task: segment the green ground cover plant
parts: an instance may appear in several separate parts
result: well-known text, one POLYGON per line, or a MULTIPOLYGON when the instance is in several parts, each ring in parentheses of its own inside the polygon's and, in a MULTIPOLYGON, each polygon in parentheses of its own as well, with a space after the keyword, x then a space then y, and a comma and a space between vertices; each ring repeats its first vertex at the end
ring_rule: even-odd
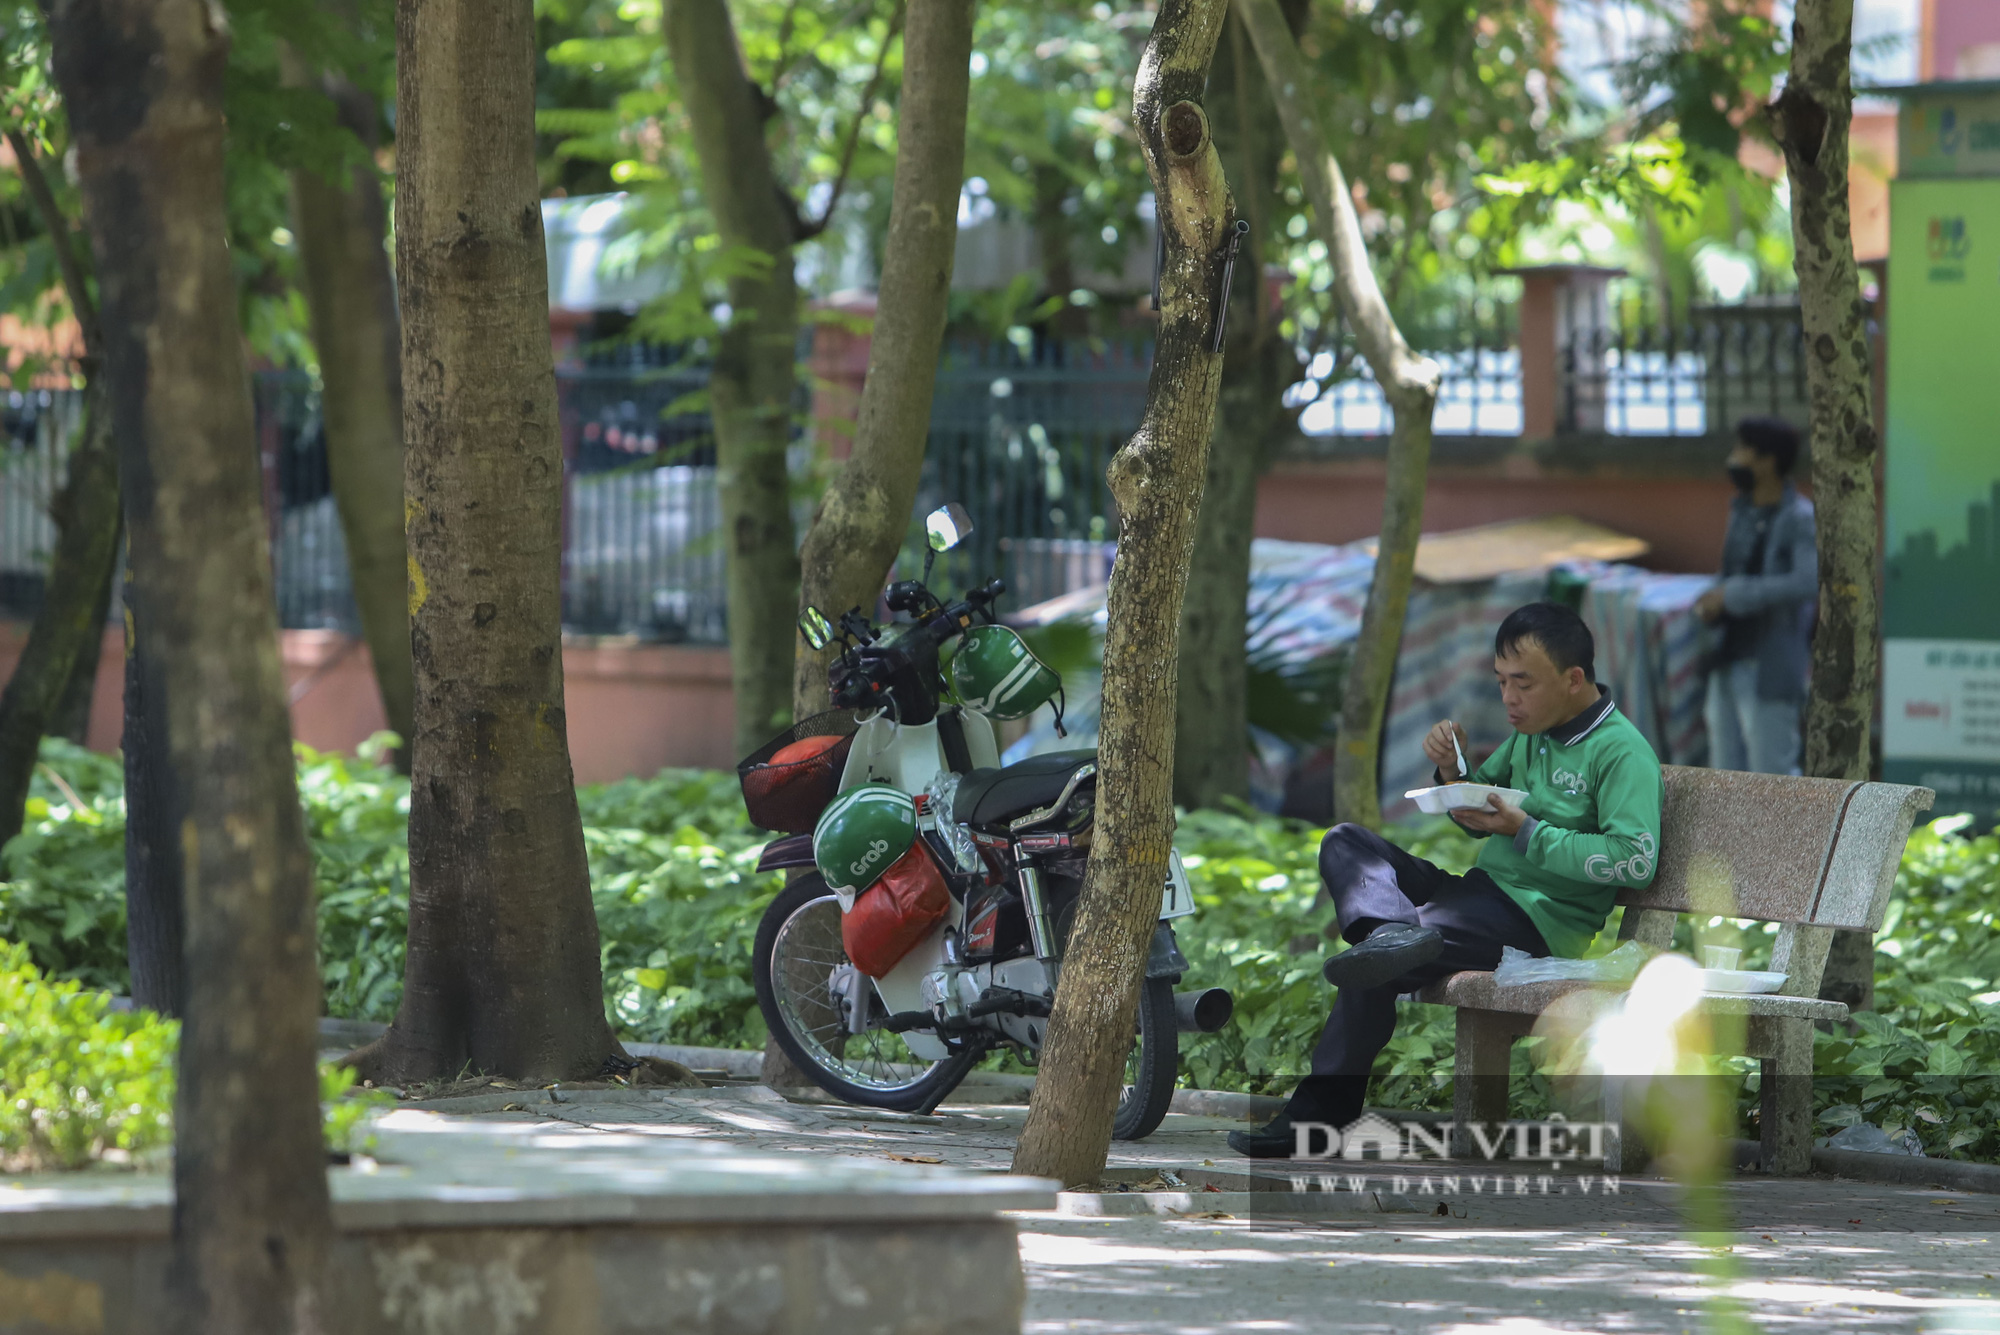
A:
MULTIPOLYGON (((145 1010, 115 1010, 109 993, 42 975, 21 943, 0 942, 0 1117, 0 1172, 75 1170, 96 1161, 124 1166, 163 1165, 163 1152, 171 1143, 179 1023, 145 1010)), ((393 1100, 383 1093, 353 1089, 354 1071, 327 1063, 319 1071, 326 1140, 330 1151, 346 1153, 367 1148, 367 1113, 393 1100)))
POLYGON ((22 944, 0 942, 0 1105, 0 1171, 74 1169, 99 1159, 134 1161, 171 1142, 174 1055, 179 1026, 147 1012, 113 1012, 108 994, 81 988, 76 982, 44 978, 22 944))
MULTIPOLYGON (((1823 1135, 1857 1121, 1916 1132, 1930 1154, 2000 1161, 2000 837, 1973 836, 1960 819, 1920 827, 1911 839, 1877 955, 1878 1010, 1816 1040, 1818 1111, 1823 1135)), ((669 770, 654 777, 579 790, 602 942, 607 1009, 622 1036, 633 1040, 755 1049, 765 1040, 747 966, 757 921, 782 879, 754 871, 764 836, 749 827, 731 774, 669 770)), ((1299 1075, 1331 1001, 1320 975, 1331 908, 1319 900, 1317 828, 1244 811, 1186 813, 1177 836, 1202 912, 1178 926, 1194 984, 1227 986, 1237 995, 1237 1019, 1221 1033, 1184 1039, 1183 1080, 1198 1087, 1284 1094, 1299 1075)), ((46 743, 23 834, 6 847, 0 893, 0 938, 22 943, 46 975, 117 993, 124 991, 123 811, 118 762, 53 741, 46 743)), ((321 963, 329 1015, 387 1021, 400 996, 407 897, 407 781, 376 761, 300 751, 299 783, 318 866, 321 963)), ((1378 1064, 1372 1101, 1390 1107, 1448 1109, 1451 1095, 1452 1012, 1412 1003, 1378 1064)), ((1407 848, 1452 870, 1469 867, 1477 845, 1442 820, 1391 831, 1407 848)), ((1516 1045, 1514 1114, 1535 1115, 1551 1107, 1552 1087, 1534 1068, 1537 1042, 1516 1045)), ((1744 1075, 1745 1128, 1754 1097, 1754 1063, 1734 1064, 1744 1075)), ((1702 939, 1726 939, 1731 926, 1716 919, 1702 939)), ((1751 936, 1746 966, 1769 941, 1751 936)))

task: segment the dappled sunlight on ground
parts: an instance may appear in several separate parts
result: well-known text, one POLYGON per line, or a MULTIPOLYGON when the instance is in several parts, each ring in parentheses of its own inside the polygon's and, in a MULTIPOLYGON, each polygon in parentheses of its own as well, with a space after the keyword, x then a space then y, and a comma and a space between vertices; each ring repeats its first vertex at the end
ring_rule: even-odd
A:
MULTIPOLYGON (((1630 1235, 1513 1231, 1392 1231, 1393 1226, 1342 1227, 1138 1218, 1088 1221, 1024 1215, 1021 1246, 1031 1290, 1025 1331, 1139 1335, 1185 1335, 1256 1330, 1408 1332, 1424 1335, 1511 1335, 1702 1331, 1704 1291, 1692 1268, 1696 1248, 1671 1234, 1630 1235)), ((1987 1275, 1994 1253, 1991 1236, 1844 1235, 1833 1245, 1802 1233, 1796 1239, 1738 1235, 1733 1254, 1742 1274, 1732 1291, 1763 1330, 1901 1332, 2000 1329, 2000 1306, 1987 1275)))
MULTIPOLYGON (((1194 1179, 1184 1198, 1212 1213, 1093 1216, 1039 1212, 1016 1215, 1029 1292, 1024 1332, 1102 1335, 1235 1335, 1239 1332, 1365 1332, 1386 1335, 1705 1335, 1699 1248, 1681 1233, 1678 1191, 1660 1180, 1628 1175, 1613 1196, 1451 1195, 1447 1219, 1432 1216, 1436 1198, 1396 1197, 1378 1167, 1369 1207, 1329 1216, 1284 1217, 1289 1192, 1251 1200, 1244 1190, 1200 1187, 1202 1173, 1243 1173, 1248 1166, 1228 1154, 1222 1136, 1237 1123, 1176 1114, 1147 1142, 1115 1144, 1108 1176, 1136 1182, 1168 1165, 1194 1179)), ((1735 1296, 1765 1335, 1852 1331, 1869 1335, 2000 1335, 2000 1304, 1994 1301, 2000 1198, 1970 1193, 1813 1179, 1744 1178, 1727 1185, 1735 1296)), ((651 1093, 614 1102, 581 1093, 528 1108, 449 1116, 403 1108, 383 1120, 386 1131, 472 1130, 508 1143, 584 1152, 579 1141, 596 1141, 609 1162, 646 1142, 673 1136, 686 1171, 725 1146, 748 1152, 760 1171, 832 1161, 862 1172, 941 1174, 949 1166, 998 1172, 1009 1165, 1024 1109, 998 1105, 948 1106, 929 1116, 892 1115, 820 1102, 794 1103, 752 1087, 651 1093)), ((535 1097, 505 1093, 495 1104, 535 1097)))

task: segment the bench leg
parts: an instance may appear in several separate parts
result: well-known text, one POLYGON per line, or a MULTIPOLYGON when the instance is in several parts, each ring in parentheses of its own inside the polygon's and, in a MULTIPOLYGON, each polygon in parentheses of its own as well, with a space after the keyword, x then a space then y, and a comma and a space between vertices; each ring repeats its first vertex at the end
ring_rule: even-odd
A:
POLYGON ((1626 1115, 1627 1089, 1633 1083, 1628 1077, 1606 1076, 1603 1081, 1601 1116, 1604 1122, 1615 1128, 1615 1133, 1607 1139, 1602 1167, 1608 1173, 1635 1173, 1641 1171, 1650 1163, 1652 1156, 1642 1137, 1638 1124, 1626 1115))
POLYGON ((1810 1171, 1812 1144, 1812 1052, 1813 1030, 1810 1020, 1783 1020, 1770 1026, 1774 1037, 1771 1055, 1761 1058, 1760 1109, 1761 1162, 1765 1172, 1782 1175, 1799 1175, 1810 1171))
POLYGON ((1456 1038, 1454 1064, 1454 1124, 1449 1145, 1454 1158, 1472 1158, 1476 1152, 1470 1125, 1479 1122, 1497 1124, 1506 1121, 1511 1050, 1517 1022, 1510 1015, 1461 1007, 1456 1013, 1456 1038))

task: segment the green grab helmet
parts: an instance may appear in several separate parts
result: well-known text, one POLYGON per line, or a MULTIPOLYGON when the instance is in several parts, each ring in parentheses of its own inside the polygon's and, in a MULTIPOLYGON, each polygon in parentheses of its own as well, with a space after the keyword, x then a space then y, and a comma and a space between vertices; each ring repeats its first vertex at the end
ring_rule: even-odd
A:
POLYGON ((838 892, 856 892, 872 884, 913 845, 917 832, 915 803, 911 796, 884 784, 874 783, 854 787, 838 795, 819 817, 813 837, 814 860, 829 887, 838 892))
POLYGON ((951 664, 952 685, 965 706, 988 718, 1006 721, 1022 719, 1055 697, 1062 686, 1059 674, 1038 659, 1013 629, 998 625, 979 625, 965 632, 951 664))

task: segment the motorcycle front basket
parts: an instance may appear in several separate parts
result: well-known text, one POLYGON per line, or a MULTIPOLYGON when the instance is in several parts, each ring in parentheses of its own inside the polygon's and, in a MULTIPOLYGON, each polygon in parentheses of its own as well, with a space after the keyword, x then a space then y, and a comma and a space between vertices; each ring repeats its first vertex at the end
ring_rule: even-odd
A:
POLYGON ((808 718, 780 733, 736 767, 751 822, 760 828, 776 832, 799 834, 812 833, 818 818, 836 794, 858 724, 850 710, 832 710, 808 718), (789 746, 814 738, 836 738, 832 745, 805 758, 787 763, 772 763, 775 756, 789 746))

